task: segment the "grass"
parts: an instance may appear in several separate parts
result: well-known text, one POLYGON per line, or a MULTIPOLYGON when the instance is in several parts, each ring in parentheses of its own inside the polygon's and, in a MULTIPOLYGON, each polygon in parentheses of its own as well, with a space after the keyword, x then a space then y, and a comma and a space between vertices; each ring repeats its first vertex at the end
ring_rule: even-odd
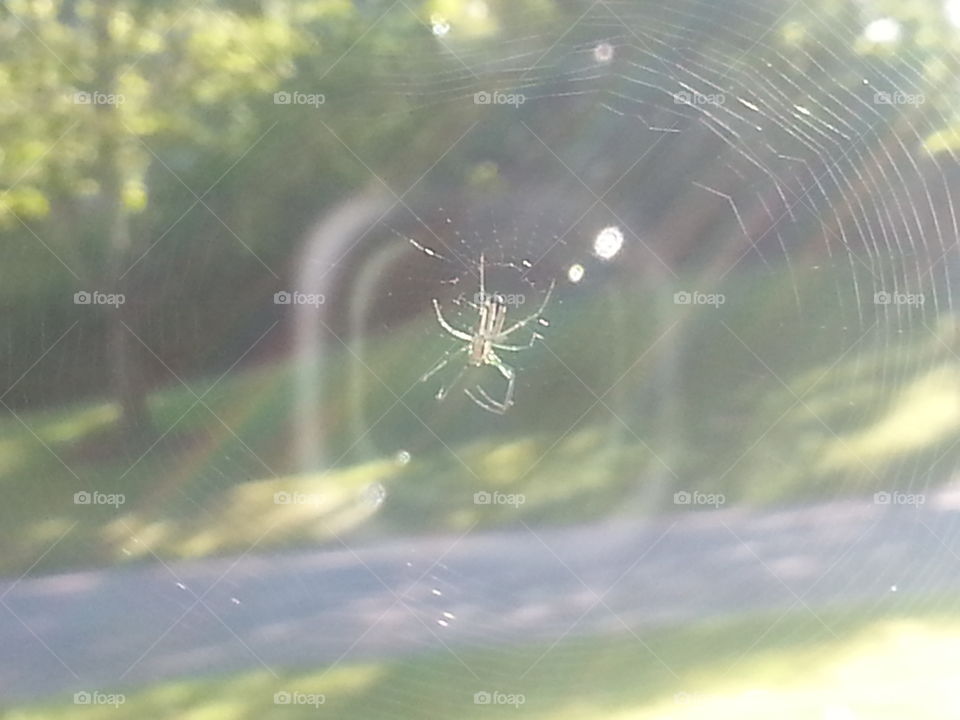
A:
MULTIPOLYGON (((518 709, 511 705, 476 705, 473 693, 485 691, 523 696, 522 717, 558 720, 692 720, 697 717, 718 720, 841 718, 880 720, 945 720, 956 716, 955 670, 960 659, 960 622, 955 615, 957 597, 912 599, 889 595, 872 607, 858 606, 819 614, 760 615, 616 637, 568 637, 558 644, 472 650, 440 651, 400 661, 345 663, 315 670, 280 670, 278 678, 266 670, 167 682, 143 689, 100 689, 104 692, 124 692, 123 716, 151 720, 248 720, 264 718, 350 717, 357 720, 518 717, 518 709), (274 704, 274 693, 323 694, 325 703, 318 707, 274 704)), ((77 706, 68 698, 8 709, 9 720, 107 719, 118 716, 113 707, 77 706)))
POLYGON ((117 409, 106 399, 0 418, 0 544, 0 574, 43 573, 66 567, 106 565, 162 557, 167 560, 244 551, 257 541, 259 549, 316 545, 353 531, 382 536, 493 527, 523 521, 543 525, 581 522, 619 512, 675 512, 670 492, 679 489, 724 493, 728 503, 775 504, 883 489, 918 490, 945 481, 960 452, 952 443, 960 424, 960 378, 950 325, 864 339, 838 326, 827 280, 806 281, 804 311, 787 324, 772 321, 790 312, 770 305, 781 296, 782 277, 736 278, 723 307, 695 309, 652 353, 643 354, 675 319, 613 313, 612 303, 651 307, 655 299, 638 289, 628 302, 621 296, 558 297, 545 347, 518 354, 518 404, 504 417, 484 413, 459 392, 437 404, 434 386, 419 385, 416 378, 450 345, 429 316, 370 340, 361 365, 346 351, 332 353, 322 379, 328 468, 304 472, 291 451, 297 427, 295 366, 285 361, 236 370, 214 386, 210 377, 159 390, 150 397, 150 411, 161 436, 146 449, 121 446, 112 438, 117 409), (124 494, 120 508, 73 504, 77 490, 124 494), (523 505, 476 505, 477 491, 522 494, 523 505), (666 477, 672 488, 651 500, 644 493, 649 478, 666 477), (301 493, 308 503, 277 505, 275 493, 301 493), (386 491, 386 503, 371 503, 370 486, 386 491), (622 318, 613 342, 605 318, 622 318), (610 349, 602 353, 581 353, 585 347, 610 349), (194 397, 212 387, 200 405, 194 397))

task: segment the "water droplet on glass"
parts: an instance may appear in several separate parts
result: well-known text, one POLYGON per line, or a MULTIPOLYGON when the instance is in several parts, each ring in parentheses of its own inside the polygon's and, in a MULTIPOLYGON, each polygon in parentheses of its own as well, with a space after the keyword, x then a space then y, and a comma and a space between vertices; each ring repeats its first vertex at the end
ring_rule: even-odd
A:
POLYGON ((451 620, 455 619, 455 615, 453 613, 445 611, 443 614, 444 617, 451 620))
POLYGON ((437 619, 437 624, 443 627, 448 627, 449 625, 450 624, 446 621, 442 619, 437 619))
POLYGON ((445 37, 450 31, 451 27, 449 22, 442 16, 435 13, 430 18, 432 33, 438 37, 445 37))
POLYGON ((184 590, 186 590, 187 589, 185 585, 183 583, 179 582, 177 582, 176 585, 179 589, 184 590))
POLYGON ((614 226, 610 226, 601 230, 596 237, 594 243, 594 251, 597 256, 603 259, 608 260, 614 257, 621 250, 624 240, 624 236, 619 227, 614 226))
POLYGON ((595 60, 600 63, 608 63, 613 59, 614 53, 614 47, 610 44, 605 42, 599 44, 594 48, 593 55, 595 60))
POLYGON ((571 282, 578 283, 584 278, 585 270, 583 266, 579 264, 573 264, 568 270, 568 277, 571 282))
POLYGON ((364 501, 375 508, 380 506, 386 498, 386 492, 384 486, 380 483, 372 483, 363 490, 364 501))
POLYGON ((438 589, 435 588, 431 590, 432 594, 436 596, 442 596, 442 592, 438 589))
POLYGON ((397 452, 395 456, 395 461, 398 465, 403 466, 407 465, 411 459, 411 455, 407 450, 402 450, 397 452))
POLYGON ((901 26, 894 18, 880 18, 869 23, 864 30, 864 37, 871 42, 880 44, 896 42, 900 38, 901 32, 901 26))
POLYGON ((240 600, 235 597, 231 597, 231 602, 236 605, 240 605, 241 604, 240 600))

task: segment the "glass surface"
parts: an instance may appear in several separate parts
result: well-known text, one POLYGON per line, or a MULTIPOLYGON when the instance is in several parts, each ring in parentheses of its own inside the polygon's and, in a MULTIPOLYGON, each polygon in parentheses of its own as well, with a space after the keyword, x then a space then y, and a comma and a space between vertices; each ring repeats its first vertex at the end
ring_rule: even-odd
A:
POLYGON ((960 718, 954 683, 960 660, 960 485, 960 337, 957 333, 960 2, 455 0, 5 1, 0 7, 0 705, 10 718, 434 718, 899 720, 960 718))

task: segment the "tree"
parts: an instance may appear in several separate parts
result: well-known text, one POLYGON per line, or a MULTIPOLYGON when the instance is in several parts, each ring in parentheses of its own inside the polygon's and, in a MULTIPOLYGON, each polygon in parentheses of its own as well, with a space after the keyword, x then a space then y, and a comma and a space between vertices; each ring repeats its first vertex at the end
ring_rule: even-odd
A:
MULTIPOLYGON (((250 5, 236 10, 181 0, 154 2, 134 0, 63 1, 13 0, 0 7, 0 132, 5 141, 0 160, 0 224, 26 226, 29 218, 45 218, 43 243, 83 288, 127 295, 124 272, 146 249, 145 239, 132 229, 135 217, 148 203, 147 170, 155 158, 149 143, 173 144, 184 150, 216 147, 239 158, 260 129, 250 106, 268 95, 291 70, 294 57, 310 46, 294 27, 306 16, 317 17, 331 3, 306 3, 294 11, 268 13, 250 5)), ((133 314, 122 305, 106 310, 113 395, 120 406, 122 427, 131 434, 141 434, 150 424, 144 383, 139 369, 133 314)))

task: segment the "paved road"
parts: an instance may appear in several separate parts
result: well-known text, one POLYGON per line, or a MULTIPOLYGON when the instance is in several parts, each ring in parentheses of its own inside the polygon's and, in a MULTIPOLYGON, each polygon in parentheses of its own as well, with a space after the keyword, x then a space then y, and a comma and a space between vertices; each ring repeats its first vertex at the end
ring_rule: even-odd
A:
POLYGON ((71 573, 0 582, 0 690, 7 701, 81 689, 115 690, 171 678, 242 669, 311 666, 339 660, 394 656, 430 649, 554 640, 565 633, 624 632, 624 624, 638 632, 650 627, 755 610, 815 609, 856 599, 883 604, 892 593, 925 593, 960 589, 960 487, 927 496, 924 506, 876 505, 872 497, 775 511, 708 510, 643 522, 620 520, 559 530, 523 528, 504 532, 403 539, 357 547, 282 555, 266 555, 71 573))

